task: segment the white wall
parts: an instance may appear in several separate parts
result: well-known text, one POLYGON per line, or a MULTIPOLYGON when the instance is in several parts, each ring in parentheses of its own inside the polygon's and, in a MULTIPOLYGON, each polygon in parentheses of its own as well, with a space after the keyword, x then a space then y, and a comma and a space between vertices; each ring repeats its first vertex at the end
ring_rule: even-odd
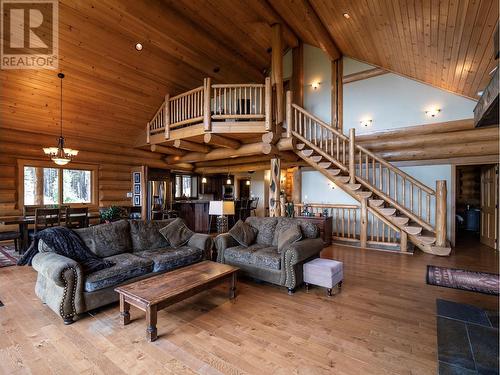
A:
POLYGON ((305 44, 304 47, 304 108, 324 121, 330 124, 331 118, 331 64, 330 60, 327 56, 321 49, 305 44), (310 86, 314 82, 320 82, 319 87, 315 90, 310 86))
POLYGON ((302 202, 307 203, 326 203, 349 204, 358 204, 358 202, 339 188, 319 172, 311 170, 309 171, 302 171, 301 175, 302 177, 302 202))

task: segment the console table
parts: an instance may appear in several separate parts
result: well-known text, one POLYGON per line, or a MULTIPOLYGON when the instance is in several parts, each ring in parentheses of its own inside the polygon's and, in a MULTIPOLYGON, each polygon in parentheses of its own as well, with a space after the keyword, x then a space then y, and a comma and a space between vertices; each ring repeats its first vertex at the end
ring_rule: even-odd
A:
POLYGON ((316 225, 317 225, 320 231, 320 235, 323 240, 325 247, 332 245, 332 234, 333 220, 331 216, 329 217, 302 216, 301 216, 297 216, 298 219, 310 221, 316 225))

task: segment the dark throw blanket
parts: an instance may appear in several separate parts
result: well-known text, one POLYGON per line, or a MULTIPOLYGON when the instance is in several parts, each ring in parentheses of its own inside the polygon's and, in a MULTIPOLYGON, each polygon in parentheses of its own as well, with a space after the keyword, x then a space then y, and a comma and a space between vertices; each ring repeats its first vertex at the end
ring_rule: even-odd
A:
POLYGON ((71 259, 79 263, 82 267, 83 273, 87 274, 107 268, 111 267, 115 264, 102 259, 90 251, 86 245, 76 233, 69 229, 64 227, 55 227, 42 230, 36 234, 30 246, 24 255, 18 261, 17 265, 31 265, 33 257, 38 253, 38 242, 42 240, 56 253, 71 259))

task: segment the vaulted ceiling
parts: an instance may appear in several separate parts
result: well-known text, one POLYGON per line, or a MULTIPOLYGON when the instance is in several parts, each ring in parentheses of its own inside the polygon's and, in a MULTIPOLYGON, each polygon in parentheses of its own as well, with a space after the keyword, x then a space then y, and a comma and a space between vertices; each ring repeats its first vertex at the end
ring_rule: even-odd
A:
MULTIPOLYGON (((271 24, 279 22, 285 25, 284 49, 297 44, 296 35, 306 43, 321 46, 309 17, 301 5, 307 2, 342 53, 415 79, 467 96, 476 97, 476 92, 486 86, 489 71, 493 68, 492 37, 498 16, 498 0, 334 0, 151 0, 131 1, 109 0, 62 0, 59 7, 59 40, 60 70, 66 73, 64 95, 64 117, 65 131, 68 135, 89 137, 131 145, 159 106, 167 92, 173 95, 201 85, 204 77, 210 76, 220 82, 241 82, 262 81, 270 64, 271 24), (144 47, 139 53, 133 46, 140 41, 144 47), (343 18, 345 11, 351 15, 350 19, 343 18)), ((59 111, 59 81, 54 70, 5 70, 0 72, 0 127, 57 134, 59 111)))

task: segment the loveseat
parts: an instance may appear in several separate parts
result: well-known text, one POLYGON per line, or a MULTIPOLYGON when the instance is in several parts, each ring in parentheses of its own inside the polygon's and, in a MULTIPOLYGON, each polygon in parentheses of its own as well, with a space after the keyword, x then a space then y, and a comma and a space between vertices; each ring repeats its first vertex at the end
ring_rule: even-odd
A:
POLYGON ((116 286, 145 278, 208 259, 213 243, 211 236, 195 233, 184 246, 173 249, 159 231, 175 219, 154 221, 134 220, 124 220, 75 230, 89 249, 98 256, 113 263, 112 267, 84 275, 80 264, 73 260, 55 253, 47 244, 40 240, 38 244, 38 253, 33 257, 32 266, 38 272, 35 290, 37 296, 54 311, 64 319, 65 324, 72 324, 74 316, 118 300, 118 294, 113 290, 116 286))
POLYGON ((323 241, 319 236, 319 230, 317 226, 308 221, 293 218, 279 217, 248 217, 245 222, 256 232, 255 242, 247 246, 241 245, 228 233, 222 234, 216 237, 215 244, 217 251, 217 261, 239 267, 242 273, 254 278, 282 286, 287 287, 289 295, 293 293, 296 287, 303 283, 303 263, 311 259, 318 257, 323 247, 323 241), (302 233, 302 239, 278 251, 278 240, 279 234, 297 223, 302 233))

